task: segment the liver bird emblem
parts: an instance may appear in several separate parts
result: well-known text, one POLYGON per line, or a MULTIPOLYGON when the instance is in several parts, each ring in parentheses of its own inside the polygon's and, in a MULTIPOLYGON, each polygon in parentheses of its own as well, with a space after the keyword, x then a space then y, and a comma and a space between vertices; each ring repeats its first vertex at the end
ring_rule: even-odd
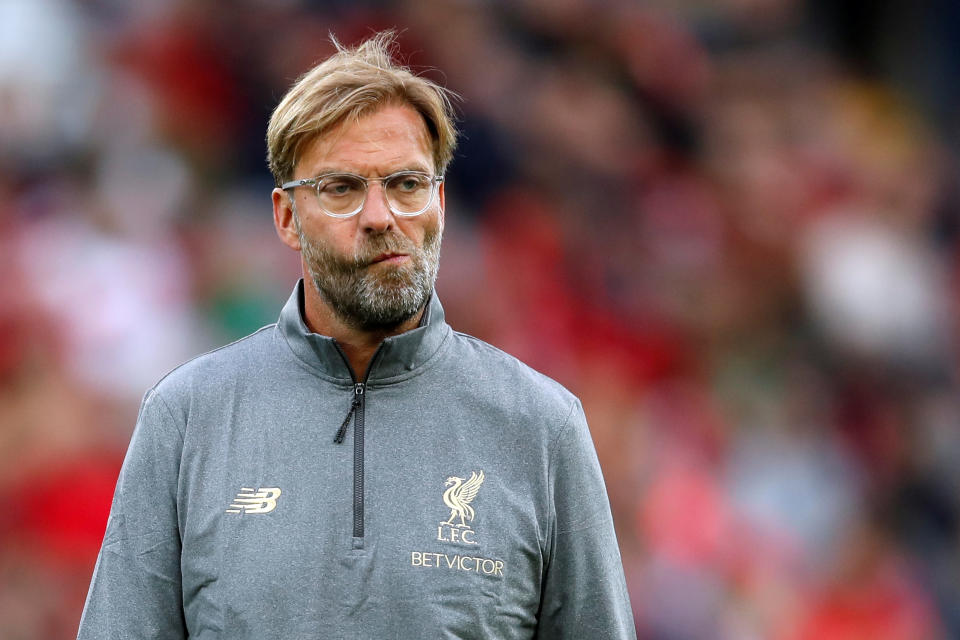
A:
POLYGON ((443 492, 443 501, 451 510, 450 518, 444 524, 459 527, 469 527, 467 521, 473 521, 475 513, 470 504, 476 496, 480 487, 484 480, 484 473, 481 469, 480 473, 472 472, 468 480, 458 477, 448 477, 445 483, 449 488, 443 492), (457 525, 453 522, 458 516, 460 521, 457 525))

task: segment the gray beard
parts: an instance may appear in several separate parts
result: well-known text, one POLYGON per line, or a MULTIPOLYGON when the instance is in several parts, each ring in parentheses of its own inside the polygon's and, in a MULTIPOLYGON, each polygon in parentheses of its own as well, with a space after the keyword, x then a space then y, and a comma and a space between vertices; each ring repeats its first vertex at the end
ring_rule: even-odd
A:
POLYGON ((351 257, 342 257, 322 241, 314 242, 303 234, 298 216, 294 211, 294 220, 304 260, 316 290, 341 321, 353 328, 368 331, 388 331, 407 321, 424 308, 434 288, 438 270, 442 228, 439 224, 427 229, 422 246, 418 248, 409 238, 395 231, 366 237, 364 244, 351 257), (387 266, 373 266, 369 263, 378 255, 391 252, 408 254, 411 259, 409 264, 397 267, 387 266))

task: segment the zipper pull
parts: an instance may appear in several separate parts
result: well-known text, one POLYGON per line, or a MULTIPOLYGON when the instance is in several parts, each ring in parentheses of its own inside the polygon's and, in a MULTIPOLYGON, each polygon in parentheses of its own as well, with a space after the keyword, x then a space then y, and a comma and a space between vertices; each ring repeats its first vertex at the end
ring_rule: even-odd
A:
POLYGON ((360 404, 364 391, 364 383, 356 383, 354 386, 353 396, 350 408, 347 415, 343 421, 336 434, 334 440, 335 445, 343 442, 346 430, 349 424, 349 421, 360 404))

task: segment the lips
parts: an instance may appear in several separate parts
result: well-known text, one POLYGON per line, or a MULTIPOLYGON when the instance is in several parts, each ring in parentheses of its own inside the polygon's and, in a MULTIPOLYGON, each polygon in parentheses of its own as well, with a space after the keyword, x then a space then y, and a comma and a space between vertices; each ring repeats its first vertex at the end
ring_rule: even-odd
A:
POLYGON ((399 253, 384 253, 375 257, 370 263, 373 264, 384 262, 399 262, 403 259, 408 257, 407 254, 399 253))

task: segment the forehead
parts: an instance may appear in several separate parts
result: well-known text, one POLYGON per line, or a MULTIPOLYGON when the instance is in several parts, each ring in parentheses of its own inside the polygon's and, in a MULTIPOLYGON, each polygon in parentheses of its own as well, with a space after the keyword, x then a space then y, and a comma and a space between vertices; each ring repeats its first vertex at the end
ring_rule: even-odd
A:
POLYGON ((424 119, 415 109, 407 105, 386 105, 357 118, 349 118, 308 143, 297 165, 296 174, 313 175, 332 170, 345 170, 367 175, 384 174, 401 169, 418 168, 429 171, 432 167, 431 141, 424 119))

